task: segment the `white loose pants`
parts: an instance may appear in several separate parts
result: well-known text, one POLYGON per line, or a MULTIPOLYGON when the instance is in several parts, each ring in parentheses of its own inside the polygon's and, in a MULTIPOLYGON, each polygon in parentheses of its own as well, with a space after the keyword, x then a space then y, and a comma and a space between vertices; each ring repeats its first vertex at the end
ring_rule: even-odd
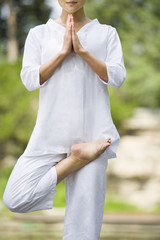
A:
MULTIPOLYGON (((66 209, 65 214, 63 240, 99 240, 103 218, 106 188, 106 171, 108 163, 108 159, 102 154, 97 159, 89 163, 83 167, 65 178, 66 209)), ((37 156, 27 156, 22 154, 18 159, 8 180, 3 196, 3 201, 7 208, 14 212, 22 213, 26 213, 40 210, 53 209, 53 200, 56 193, 57 175, 55 164, 68 156, 65 154, 48 154, 37 156)))

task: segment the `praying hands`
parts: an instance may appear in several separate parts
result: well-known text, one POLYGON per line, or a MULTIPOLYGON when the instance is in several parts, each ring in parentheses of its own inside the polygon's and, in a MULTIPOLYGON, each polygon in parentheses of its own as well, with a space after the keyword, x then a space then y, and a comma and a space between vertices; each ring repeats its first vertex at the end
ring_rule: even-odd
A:
POLYGON ((62 51, 67 55, 73 50, 71 49, 73 49, 75 53, 79 54, 83 49, 83 48, 78 38, 74 25, 74 21, 73 16, 72 14, 68 14, 66 25, 66 31, 64 37, 64 43, 62 51))
POLYGON ((62 49, 63 54, 66 56, 73 50, 71 49, 73 49, 75 53, 81 56, 90 66, 93 70, 95 72, 96 72, 99 77, 105 81, 108 82, 108 77, 106 65, 103 61, 94 56, 85 49, 84 49, 79 40, 77 34, 75 30, 74 23, 73 15, 72 14, 68 14, 66 25, 66 31, 64 37, 64 41, 62 49))
POLYGON ((73 51, 77 54, 82 57, 99 77, 106 82, 108 82, 108 76, 106 64, 105 62, 99 59, 95 56, 93 55, 82 46, 79 40, 77 33, 75 29, 73 16, 72 14, 68 14, 66 25, 66 30, 64 36, 64 40, 62 48, 60 52, 55 56, 47 62, 41 65, 40 70, 40 85, 41 85, 51 77, 53 73, 58 66, 66 57, 68 55, 73 51))

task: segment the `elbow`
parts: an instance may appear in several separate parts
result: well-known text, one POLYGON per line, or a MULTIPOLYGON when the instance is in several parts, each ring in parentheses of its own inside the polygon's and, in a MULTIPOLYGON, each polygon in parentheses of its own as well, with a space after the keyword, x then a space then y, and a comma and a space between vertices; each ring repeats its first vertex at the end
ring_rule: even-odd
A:
POLYGON ((39 78, 39 71, 36 70, 28 67, 25 67, 21 69, 20 76, 23 84, 27 90, 31 92, 32 91, 33 91, 39 88, 40 87, 39 78))
POLYGON ((26 89, 30 92, 34 91, 36 89, 34 89, 28 84, 26 84, 26 82, 22 77, 22 82, 26 89))
POLYGON ((37 90, 35 89, 31 86, 27 84, 24 84, 25 88, 30 92, 35 91, 33 90, 37 90))
POLYGON ((111 67, 111 71, 108 71, 108 85, 109 85, 114 88, 120 88, 124 82, 126 78, 127 74, 125 67, 119 67, 115 68, 116 67, 112 68, 111 67))
POLYGON ((21 76, 21 80, 26 89, 31 92, 32 91, 36 89, 33 89, 33 88, 29 82, 29 81, 23 74, 22 72, 20 75, 21 76))
POLYGON ((127 74, 126 70, 124 67, 123 69, 119 75, 118 78, 119 78, 117 82, 117 88, 120 88, 124 82, 126 78, 127 74))
POLYGON ((126 78, 126 75, 124 74, 122 75, 117 77, 117 83, 115 84, 115 88, 120 88, 124 82, 126 78))
POLYGON ((35 90, 36 89, 31 88, 27 86, 25 86, 28 91, 31 92, 35 90))

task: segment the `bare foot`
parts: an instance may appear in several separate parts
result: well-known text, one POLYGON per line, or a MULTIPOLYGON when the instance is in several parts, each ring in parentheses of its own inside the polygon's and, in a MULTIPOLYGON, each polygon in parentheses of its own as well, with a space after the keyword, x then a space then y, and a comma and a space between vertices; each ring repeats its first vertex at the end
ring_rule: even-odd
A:
POLYGON ((87 164, 95 159, 104 152, 106 148, 110 146, 111 140, 110 138, 106 139, 99 139, 91 142, 85 143, 73 144, 71 148, 71 155, 66 158, 60 161, 55 165, 57 173, 57 184, 61 181, 67 176, 72 173, 78 170, 87 164))
POLYGON ((86 164, 89 162, 94 160, 95 159, 104 152, 107 147, 109 147, 111 142, 111 138, 107 138, 109 139, 101 139, 95 140, 91 142, 85 143, 73 144, 71 148, 71 157, 76 161, 80 161, 86 164))

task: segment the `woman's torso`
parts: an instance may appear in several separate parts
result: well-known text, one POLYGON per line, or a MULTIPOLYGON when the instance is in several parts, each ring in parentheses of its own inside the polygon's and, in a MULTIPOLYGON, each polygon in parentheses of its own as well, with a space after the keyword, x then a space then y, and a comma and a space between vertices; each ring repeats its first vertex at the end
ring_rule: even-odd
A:
MULTIPOLYGON (((56 69, 52 76, 47 80, 42 88, 40 88, 39 97, 39 106, 36 123, 26 150, 27 153, 33 154, 61 152, 69 152, 71 147, 74 143, 87 142, 101 138, 111 137, 112 143, 109 149, 106 150, 111 157, 115 157, 116 149, 119 143, 119 135, 112 121, 110 110, 109 96, 107 87, 86 61, 82 59, 79 55, 71 52, 56 69)), ((107 46, 108 30, 109 26, 105 24, 100 24, 98 20, 94 19, 83 27, 77 32, 78 37, 83 47, 90 53, 101 60, 105 60, 107 52, 107 46)), ((62 49, 65 31, 66 28, 50 19, 44 24, 34 27, 34 30, 39 38, 41 45, 41 64, 44 64, 52 58, 62 49)))

